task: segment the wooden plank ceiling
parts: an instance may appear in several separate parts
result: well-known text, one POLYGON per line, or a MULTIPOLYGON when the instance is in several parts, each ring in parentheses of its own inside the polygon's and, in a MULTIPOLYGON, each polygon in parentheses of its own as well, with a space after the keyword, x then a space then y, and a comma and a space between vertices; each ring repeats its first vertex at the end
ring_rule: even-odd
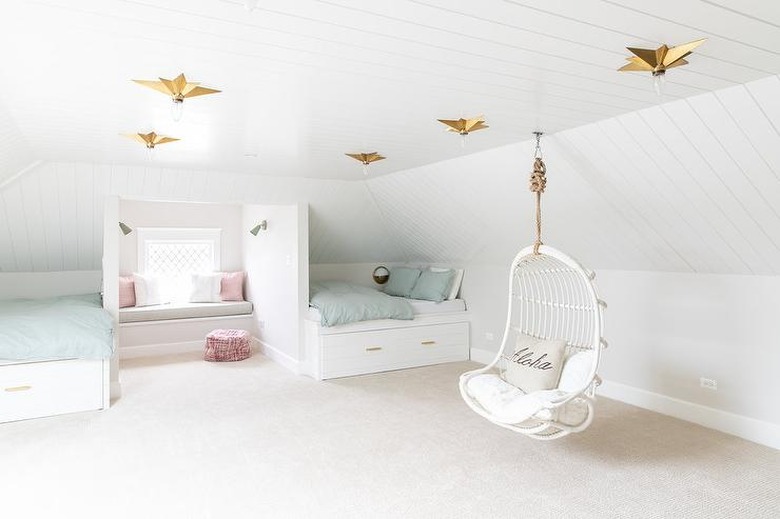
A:
POLYGON ((646 75, 616 73, 623 61, 626 45, 650 47, 708 38, 687 67, 669 72, 665 102, 744 83, 780 72, 779 13, 775 2, 596 0, 396 0, 392 2, 349 0, 264 0, 254 12, 246 12, 241 1, 188 0, 6 0, 0 8, 0 45, 7 50, 0 72, 0 98, 19 132, 39 159, 101 163, 143 164, 146 156, 137 144, 118 136, 124 132, 157 130, 183 139, 158 150, 157 166, 214 169, 267 175, 351 179, 362 179, 359 165, 344 157, 343 152, 380 151, 389 158, 372 166, 372 175, 386 174, 526 139, 534 128, 554 133, 659 104, 646 75), (170 77, 183 71, 193 79, 224 90, 222 94, 187 101, 183 121, 172 123, 164 96, 129 82, 134 78, 170 77), (470 137, 466 151, 434 119, 474 115, 485 113, 491 128, 470 137))

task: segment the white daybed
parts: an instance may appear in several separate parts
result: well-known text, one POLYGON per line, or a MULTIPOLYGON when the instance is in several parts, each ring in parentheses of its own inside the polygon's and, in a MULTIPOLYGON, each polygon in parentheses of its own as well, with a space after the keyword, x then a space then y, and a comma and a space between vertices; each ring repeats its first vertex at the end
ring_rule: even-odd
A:
POLYGON ((59 297, 34 300, 0 301, 0 423, 84 411, 108 408, 110 404, 110 358, 115 349, 111 319, 101 306, 99 294, 85 296, 59 297))
POLYGON ((337 378, 469 359, 469 316, 463 299, 454 299, 436 303, 431 301, 409 300, 415 313, 412 320, 380 319, 326 327, 320 324, 320 312, 311 307, 304 321, 306 349, 306 363, 311 376, 318 380, 337 378))

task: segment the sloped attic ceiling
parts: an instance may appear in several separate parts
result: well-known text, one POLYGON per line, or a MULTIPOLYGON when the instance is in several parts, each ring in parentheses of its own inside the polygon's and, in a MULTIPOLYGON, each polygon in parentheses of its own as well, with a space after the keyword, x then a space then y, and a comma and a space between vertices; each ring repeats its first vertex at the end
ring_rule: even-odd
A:
POLYGON ((375 176, 460 156, 456 138, 445 133, 436 119, 485 114, 492 129, 474 135, 469 145, 472 152, 522 141, 536 128, 553 133, 658 104, 647 75, 618 73, 630 45, 650 47, 708 37, 687 66, 668 74, 667 100, 675 100, 780 73, 779 19, 772 2, 679 1, 607 0, 552 1, 546 0, 400 0, 391 2, 354 0, 263 0, 251 14, 244 9, 242 0, 5 0, 0 8, 0 44, 7 51, 0 69, 0 94, 39 159, 55 161, 144 165, 144 151, 119 133, 156 130, 183 139, 158 151, 159 166, 318 178, 361 179, 361 171, 344 152, 379 151, 389 158, 372 168, 375 176), (179 72, 224 92, 186 102, 183 122, 172 123, 164 96, 132 83, 131 79, 171 78, 179 72))
POLYGON ((238 2, 110 0, 47 0, 35 3, 11 0, 0 8, 0 43, 18 49, 0 70, 0 91, 17 126, 12 138, 31 143, 33 152, 14 156, 49 161, 0 188, 0 268, 6 271, 99 268, 103 195, 202 201, 269 203, 311 202, 311 260, 316 263, 392 261, 505 264, 532 236, 532 200, 526 189, 531 153, 529 130, 543 128, 551 184, 545 198, 545 239, 596 268, 777 274, 778 138, 778 78, 766 75, 780 73, 780 15, 763 3, 688 2, 679 18, 670 19, 679 3, 599 0, 556 2, 537 0, 471 1, 409 0, 389 3, 342 0, 269 1, 248 15, 238 2), (670 77, 665 105, 659 106, 646 77, 614 72, 624 58, 623 46, 687 41, 701 35, 710 38, 692 66, 670 77), (165 99, 128 81, 183 71, 225 93, 187 107, 183 123, 171 123, 165 99), (472 135, 465 151, 434 121, 435 117, 486 113, 492 129, 472 135), (153 127, 183 137, 148 165, 140 149, 117 133, 153 127), (355 148, 380 150, 390 158, 374 165, 366 182, 357 165, 341 154, 355 148))
MULTIPOLYGON (((770 78, 660 106, 544 137, 543 145, 548 169, 548 189, 544 196, 544 241, 571 253, 592 268, 747 274, 780 274, 780 78, 770 78)), ((286 178, 198 171, 47 162, 0 190, 0 268, 7 270, 99 269, 101 248, 103 195, 108 193, 142 198, 265 203, 311 202, 310 258, 313 263, 400 261, 470 264, 507 264, 517 251, 533 240, 533 200, 526 188, 532 153, 532 143, 528 141, 359 182, 286 178)))
MULTIPOLYGON (((592 268, 747 274, 780 274, 780 80, 777 76, 655 107, 545 137, 543 143, 549 178, 543 203, 545 242, 570 252, 592 268)), ((383 213, 392 215, 391 235, 412 261, 499 264, 507 264, 519 249, 533 242, 533 198, 526 188, 533 149, 529 142, 481 152, 367 181, 383 213)))
POLYGON ((26 168, 31 166, 35 160, 35 156, 29 146, 6 107, 0 99, 0 186, 2 186, 15 176, 19 174, 26 168))

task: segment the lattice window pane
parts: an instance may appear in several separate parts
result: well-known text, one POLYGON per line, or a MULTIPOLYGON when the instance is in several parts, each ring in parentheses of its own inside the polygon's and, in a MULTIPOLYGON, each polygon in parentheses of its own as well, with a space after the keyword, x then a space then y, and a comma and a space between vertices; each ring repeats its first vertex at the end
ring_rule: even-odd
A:
POLYGON ((146 246, 146 273, 162 276, 176 276, 196 272, 209 272, 215 270, 214 259, 214 242, 155 242, 147 241, 146 246))

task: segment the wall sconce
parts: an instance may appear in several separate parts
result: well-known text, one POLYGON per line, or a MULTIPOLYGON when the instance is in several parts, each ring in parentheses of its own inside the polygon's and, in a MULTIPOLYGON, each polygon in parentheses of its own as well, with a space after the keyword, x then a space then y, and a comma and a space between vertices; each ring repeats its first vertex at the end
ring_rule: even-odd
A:
POLYGON ((390 276, 390 272, 388 268, 382 265, 376 267, 372 273, 372 277, 374 282, 378 284, 384 284, 388 282, 390 276))
POLYGON ((257 236, 260 230, 264 230, 263 231, 267 230, 267 220, 263 220, 255 226, 249 231, 252 235, 257 236))
POLYGON ((119 227, 122 233, 126 236, 133 232, 133 231, 134 230, 124 223, 120 221, 119 223, 119 227))

